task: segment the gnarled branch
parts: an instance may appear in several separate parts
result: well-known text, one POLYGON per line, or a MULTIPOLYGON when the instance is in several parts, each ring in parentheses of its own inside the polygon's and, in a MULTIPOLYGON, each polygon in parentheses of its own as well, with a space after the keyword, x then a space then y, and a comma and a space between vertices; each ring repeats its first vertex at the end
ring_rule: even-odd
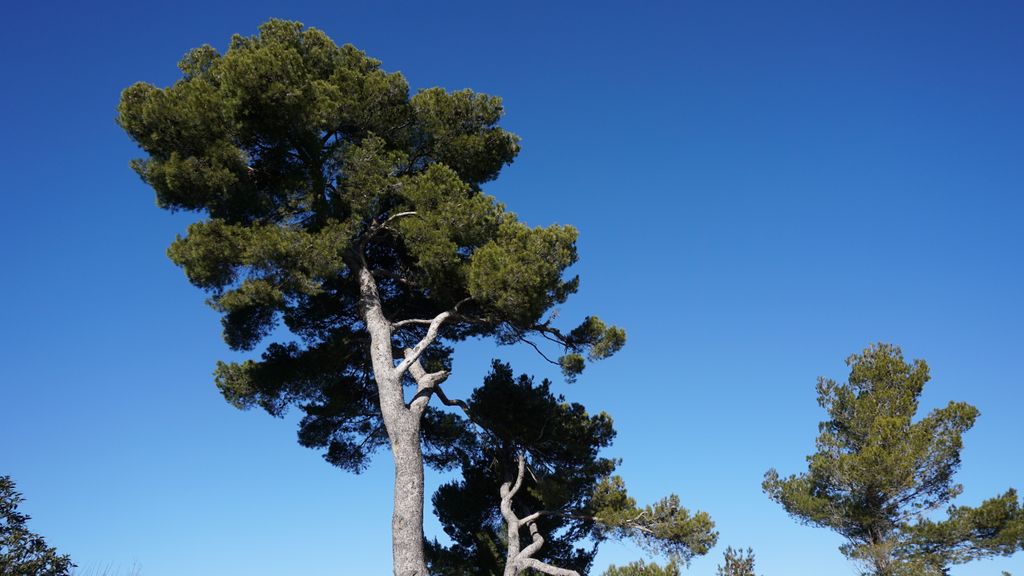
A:
POLYGON ((512 500, 521 487, 525 475, 526 467, 524 455, 520 452, 517 456, 517 474, 514 482, 507 481, 500 486, 501 503, 501 512, 507 524, 508 534, 508 546, 504 576, 516 576, 524 570, 531 569, 554 576, 580 576, 578 572, 571 570, 557 567, 537 560, 531 557, 543 546, 545 541, 536 525, 536 520, 544 513, 534 513, 520 520, 512 509, 512 500), (520 530, 523 526, 527 526, 532 540, 530 544, 524 548, 520 549, 520 530))
MULTIPOLYGON (((405 358, 395 369, 396 376, 400 377, 409 369, 412 364, 418 360, 427 347, 431 345, 437 338, 440 328, 448 319, 457 314, 459 307, 470 300, 472 298, 466 298, 459 302, 451 309, 439 314, 429 321, 429 324, 426 335, 411 349, 405 351, 405 358)), ((409 321, 403 321, 396 324, 401 324, 409 321)), ((423 322, 420 320, 414 320, 414 322, 423 322)), ((396 325, 392 323, 392 328, 396 325)))

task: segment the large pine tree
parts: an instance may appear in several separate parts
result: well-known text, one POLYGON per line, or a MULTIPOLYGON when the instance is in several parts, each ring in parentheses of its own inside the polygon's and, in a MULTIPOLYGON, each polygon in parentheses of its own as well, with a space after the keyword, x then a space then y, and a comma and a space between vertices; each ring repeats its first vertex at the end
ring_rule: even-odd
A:
POLYGON ((395 459, 393 545, 395 574, 423 576, 423 448, 443 447, 451 430, 445 416, 428 405, 448 375, 450 349, 443 344, 475 335, 493 337, 506 344, 535 339, 558 347, 558 363, 569 378, 581 371, 586 360, 612 355, 624 342, 624 333, 590 316, 573 330, 558 329, 551 310, 575 291, 579 280, 564 273, 576 260, 576 230, 569 226, 529 227, 481 189, 519 152, 518 139, 497 124, 503 112, 500 98, 466 91, 449 92, 436 87, 410 95, 406 80, 350 45, 338 46, 321 31, 293 22, 271 20, 252 37, 234 36, 223 55, 208 45, 190 51, 179 64, 183 77, 166 89, 139 82, 122 92, 118 122, 148 155, 132 166, 155 191, 160 208, 198 212, 202 217, 169 247, 169 255, 195 285, 209 292, 211 305, 223 315, 224 338, 233 349, 248 350, 271 338, 260 360, 218 365, 215 379, 226 399, 241 408, 257 405, 278 416, 293 404, 307 413, 299 431, 302 444, 325 448, 328 461, 358 472, 377 448, 389 444, 395 459), (274 330, 282 321, 289 335, 274 330))

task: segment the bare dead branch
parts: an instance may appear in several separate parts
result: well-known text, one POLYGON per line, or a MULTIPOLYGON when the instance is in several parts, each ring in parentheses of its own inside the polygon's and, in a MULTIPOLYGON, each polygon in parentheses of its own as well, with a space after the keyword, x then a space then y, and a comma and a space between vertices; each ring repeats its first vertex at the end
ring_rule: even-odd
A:
POLYGON ((397 329, 409 325, 419 324, 424 325, 430 325, 433 321, 433 319, 407 319, 392 323, 392 327, 397 329))
POLYGON ((433 388, 434 393, 445 406, 460 407, 470 420, 473 421, 469 413, 469 405, 463 400, 459 399, 453 400, 449 399, 441 388, 438 382, 433 388))
POLYGON ((471 300, 471 297, 467 297, 459 302, 451 309, 441 313, 434 317, 430 322, 426 335, 410 350, 406 351, 405 358, 395 369, 396 376, 401 377, 410 367, 413 363, 417 361, 426 348, 432 344, 436 339, 442 324, 458 312, 459 307, 471 300))
POLYGON ((427 333, 414 347, 406 352, 404 360, 395 368, 395 374, 400 377, 408 370, 413 363, 417 361, 427 347, 435 341, 441 326, 451 315, 452 311, 446 311, 437 315, 431 322, 428 328, 427 333))
POLYGON ((407 211, 403 212, 400 212, 392 215, 387 218, 381 225, 382 227, 387 225, 389 223, 400 218, 408 216, 417 215, 417 211, 407 211))
POLYGON ((533 342, 529 340, 524 337, 520 336, 518 340, 527 344, 533 348, 541 357, 550 363, 556 365, 560 364, 556 361, 555 361, 550 358, 533 342))

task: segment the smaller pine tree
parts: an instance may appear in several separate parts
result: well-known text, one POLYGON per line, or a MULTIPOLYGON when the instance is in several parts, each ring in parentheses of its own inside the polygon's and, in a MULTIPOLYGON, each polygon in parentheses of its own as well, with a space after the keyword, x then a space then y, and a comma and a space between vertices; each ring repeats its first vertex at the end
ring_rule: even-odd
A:
POLYGON ((717 567, 716 576, 756 576, 754 570, 754 556, 753 551, 750 547, 745 551, 728 547, 724 554, 724 564, 717 567))
POLYGON ((58 554, 55 548, 48 546, 42 537, 29 531, 26 526, 31 517, 17 511, 19 504, 24 501, 21 494, 16 491, 14 481, 8 476, 0 476, 0 573, 4 576, 70 576, 71 569, 75 567, 69 556, 58 554))
POLYGON ((962 436, 972 427, 979 412, 973 405, 953 401, 924 415, 918 414, 920 396, 931 375, 924 360, 905 361, 899 346, 876 344, 846 359, 851 372, 845 384, 821 377, 817 387, 819 405, 827 411, 829 418, 820 424, 815 453, 808 457, 808 471, 783 478, 773 469, 766 473, 763 488, 771 499, 781 504, 790 515, 806 524, 833 529, 847 540, 840 549, 848 558, 863 565, 864 576, 945 576, 950 566, 982 558, 1008 556, 1024 548, 1024 510, 1013 488, 974 507, 951 504, 964 488, 953 479, 961 464, 962 436), (947 516, 944 520, 935 512, 945 507, 947 516))
POLYGON ((631 563, 622 567, 612 565, 604 572, 602 576, 680 576, 681 572, 676 561, 671 561, 663 567, 655 563, 646 563, 642 560, 631 563))

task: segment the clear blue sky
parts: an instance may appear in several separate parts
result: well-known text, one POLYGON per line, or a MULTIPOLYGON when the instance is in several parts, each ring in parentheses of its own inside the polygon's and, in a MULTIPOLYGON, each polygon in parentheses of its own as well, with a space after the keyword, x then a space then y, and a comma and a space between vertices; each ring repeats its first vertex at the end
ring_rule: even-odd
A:
MULTIPOLYGON (((845 378, 844 357, 878 340, 901 344, 908 357, 927 359, 934 378, 923 399, 929 409, 955 398, 979 406, 982 416, 964 441, 961 502, 972 505, 1013 485, 1024 489, 1022 405, 1024 190, 1024 9, 1019 2, 802 2, 606 3, 186 2, 168 3, 15 3, 7 8, 0 48, 3 70, 2 190, 5 210, 0 348, 0 473, 15 477, 34 528, 85 567, 139 563, 145 576, 389 574, 391 464, 387 452, 361 477, 334 469, 296 442, 294 420, 236 411, 221 400, 209 376, 216 359, 232 357, 220 339, 218 318, 163 253, 190 218, 157 210, 151 193, 127 167, 138 152, 113 122, 119 91, 137 80, 169 85, 184 51, 205 42, 223 48, 232 33, 252 34, 267 17, 297 19, 356 45, 406 75, 413 87, 471 88, 505 97, 507 127, 522 136, 523 154, 489 189, 532 224, 571 223, 581 229, 581 292, 561 312, 568 319, 594 312, 628 329, 628 348, 560 392, 615 417, 623 474, 641 501, 678 491, 687 506, 710 511, 721 531, 720 548, 693 563, 691 574, 712 575, 726 545, 754 547, 764 576, 854 575, 828 531, 798 526, 759 490, 764 470, 801 471, 822 417, 813 392, 817 375, 845 378)), ((470 343, 460 349, 449 394, 464 393, 479 382, 491 357, 509 358, 517 371, 555 375, 527 351, 470 343)), ((1024 573, 1024 556, 953 569, 954 576, 1024 573)), ((597 567, 640 557, 637 549, 608 545, 597 567)))

